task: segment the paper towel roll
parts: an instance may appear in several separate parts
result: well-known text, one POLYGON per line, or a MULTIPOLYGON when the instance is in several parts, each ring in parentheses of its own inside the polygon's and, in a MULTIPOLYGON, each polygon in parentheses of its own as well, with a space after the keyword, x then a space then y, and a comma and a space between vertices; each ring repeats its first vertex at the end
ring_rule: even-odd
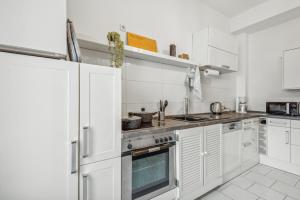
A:
POLYGON ((207 69, 205 70, 204 71, 204 76, 207 76, 205 77, 210 76, 219 76, 220 74, 220 72, 215 70, 207 69))

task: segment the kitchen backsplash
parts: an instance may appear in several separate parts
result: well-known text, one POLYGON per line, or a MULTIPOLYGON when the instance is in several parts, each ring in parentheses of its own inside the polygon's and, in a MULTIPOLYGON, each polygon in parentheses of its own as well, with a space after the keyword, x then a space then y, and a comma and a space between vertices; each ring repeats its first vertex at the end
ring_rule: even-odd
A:
MULTIPOLYGON (((235 109, 236 78, 234 73, 230 74, 225 74, 218 77, 210 78, 206 78, 202 75, 202 91, 203 97, 201 101, 191 94, 185 83, 187 68, 178 67, 129 58, 125 58, 125 65, 122 69, 122 110, 123 116, 126 116, 129 111, 139 111, 142 107, 146 108, 146 111, 158 111, 158 103, 160 99, 168 100, 169 104, 166 110, 167 115, 174 114, 182 114, 183 110, 184 98, 188 96, 190 99, 190 113, 198 113, 209 112, 209 107, 210 103, 217 101, 221 102, 230 109, 235 109)), ((110 55, 85 49, 81 49, 83 57, 83 61, 86 63, 102 65, 106 66, 110 64, 110 55)))

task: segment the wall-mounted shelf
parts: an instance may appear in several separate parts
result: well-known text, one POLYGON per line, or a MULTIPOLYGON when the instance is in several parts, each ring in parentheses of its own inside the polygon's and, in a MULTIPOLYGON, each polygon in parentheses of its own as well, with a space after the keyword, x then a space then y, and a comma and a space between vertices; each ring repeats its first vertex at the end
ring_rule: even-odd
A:
MULTIPOLYGON (((153 62, 182 67, 198 66, 198 64, 190 60, 186 60, 175 57, 173 57, 159 53, 157 53, 137 48, 125 45, 124 48, 124 53, 125 57, 139 59, 153 62)), ((110 51, 107 44, 104 44, 99 42, 94 39, 78 34, 78 42, 80 47, 83 48, 91 50, 104 52, 106 53, 110 53, 110 51)))

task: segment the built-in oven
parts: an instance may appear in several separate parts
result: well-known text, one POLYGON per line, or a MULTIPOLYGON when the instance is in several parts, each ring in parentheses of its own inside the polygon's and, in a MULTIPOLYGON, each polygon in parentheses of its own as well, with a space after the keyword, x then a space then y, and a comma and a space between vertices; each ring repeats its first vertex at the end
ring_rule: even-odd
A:
POLYGON ((300 103, 298 102, 267 102, 266 105, 266 111, 268 114, 279 115, 297 116, 299 116, 300 114, 300 103))
POLYGON ((148 135, 124 139, 122 143, 122 200, 148 200, 167 192, 175 188, 176 188, 176 181, 175 172, 176 168, 175 159, 175 136, 173 132, 156 135, 148 135))

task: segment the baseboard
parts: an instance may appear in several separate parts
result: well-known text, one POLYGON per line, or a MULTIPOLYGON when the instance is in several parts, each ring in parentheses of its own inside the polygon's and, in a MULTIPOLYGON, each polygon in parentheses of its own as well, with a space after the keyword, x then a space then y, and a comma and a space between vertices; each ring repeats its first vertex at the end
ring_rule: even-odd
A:
POLYGON ((279 169, 287 172, 295 174, 300 176, 300 166, 289 163, 282 161, 271 158, 267 156, 261 155, 260 156, 260 163, 265 165, 279 169))

